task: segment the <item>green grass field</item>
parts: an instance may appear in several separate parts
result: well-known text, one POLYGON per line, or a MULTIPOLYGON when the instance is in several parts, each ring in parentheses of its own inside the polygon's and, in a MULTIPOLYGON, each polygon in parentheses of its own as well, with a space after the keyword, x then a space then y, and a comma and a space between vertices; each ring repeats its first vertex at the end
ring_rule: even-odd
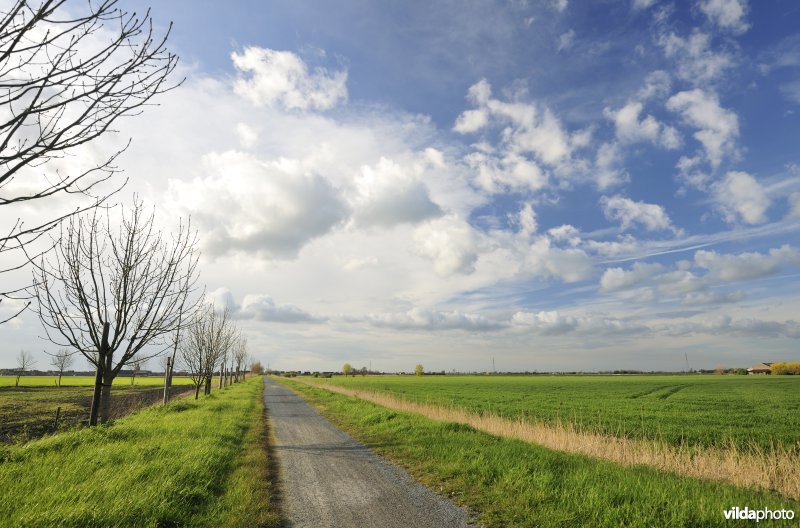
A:
MULTIPOLYGON (((377 452, 405 467, 419 480, 478 514, 478 521, 486 527, 546 526, 653 527, 749 526, 748 521, 725 521, 723 511, 734 506, 755 508, 792 509, 800 516, 800 503, 769 492, 678 476, 642 466, 626 467, 588 457, 549 450, 530 443, 493 436, 463 425, 434 421, 415 414, 396 411, 365 401, 281 379, 282 383, 298 392, 332 421, 377 452)), ((427 378, 420 380, 406 380, 414 384, 432 381, 427 378)), ((793 521, 783 521, 774 525, 791 525, 793 521)))
POLYGON ((224 390, 215 390, 209 398, 177 400, 165 407, 153 407, 119 420, 111 425, 66 432, 16 446, 0 447, 0 488, 4 491, 0 505, 0 524, 7 526, 46 527, 171 526, 276 526, 280 520, 272 501, 267 469, 266 432, 260 378, 255 377, 224 390))
POLYGON ((776 443, 800 451, 800 376, 755 376, 676 375, 666 376, 375 376, 349 378, 309 379, 317 383, 332 383, 347 387, 384 392, 412 401, 464 408, 475 413, 491 413, 509 418, 552 423, 569 422, 583 429, 610 435, 662 440, 675 446, 682 443, 712 447, 724 445, 731 441, 740 446, 756 445, 769 450, 776 443))
MULTIPOLYGON (((22 387, 55 387, 56 376, 21 376, 19 386, 22 387)), ((94 385, 95 380, 94 376, 63 376, 61 382, 61 387, 89 387, 94 385)), ((133 379, 133 386, 163 386, 164 380, 163 376, 149 376, 147 377, 139 376, 133 379)), ((14 387, 16 382, 16 376, 0 376, 0 387, 14 387)), ((173 385, 191 385, 192 381, 189 377, 173 376, 173 385)), ((118 386, 131 385, 131 377, 119 377, 114 380, 114 387, 118 386)))

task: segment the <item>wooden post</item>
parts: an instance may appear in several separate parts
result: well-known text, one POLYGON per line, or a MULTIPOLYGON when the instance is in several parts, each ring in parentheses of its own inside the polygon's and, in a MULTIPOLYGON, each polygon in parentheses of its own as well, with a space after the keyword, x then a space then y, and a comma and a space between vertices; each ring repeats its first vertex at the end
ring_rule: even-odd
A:
POLYGON ((57 409, 55 416, 54 425, 54 430, 57 430, 60 416, 61 407, 59 406, 57 409))
POLYGON ((169 387, 171 364, 171 358, 167 357, 165 372, 164 386, 163 401, 163 405, 167 404, 169 400, 169 387))

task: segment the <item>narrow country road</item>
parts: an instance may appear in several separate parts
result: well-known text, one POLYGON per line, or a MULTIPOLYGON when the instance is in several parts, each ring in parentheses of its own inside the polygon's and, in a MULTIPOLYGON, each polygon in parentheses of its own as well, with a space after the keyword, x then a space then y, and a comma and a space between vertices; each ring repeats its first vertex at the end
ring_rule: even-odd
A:
POLYGON ((275 452, 280 469, 280 482, 286 515, 292 528, 311 527, 440 528, 469 526, 467 513, 415 481, 402 469, 377 456, 333 425, 299 397, 269 378, 265 378, 265 402, 276 440, 275 452))

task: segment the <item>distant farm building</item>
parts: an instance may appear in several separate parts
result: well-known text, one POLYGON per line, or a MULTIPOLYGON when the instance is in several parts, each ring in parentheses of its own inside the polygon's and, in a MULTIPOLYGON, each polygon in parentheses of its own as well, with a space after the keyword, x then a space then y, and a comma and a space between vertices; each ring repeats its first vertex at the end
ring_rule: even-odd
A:
POLYGON ((762 363, 759 363, 747 369, 748 374, 771 374, 771 366, 775 363, 771 362, 766 362, 762 363))

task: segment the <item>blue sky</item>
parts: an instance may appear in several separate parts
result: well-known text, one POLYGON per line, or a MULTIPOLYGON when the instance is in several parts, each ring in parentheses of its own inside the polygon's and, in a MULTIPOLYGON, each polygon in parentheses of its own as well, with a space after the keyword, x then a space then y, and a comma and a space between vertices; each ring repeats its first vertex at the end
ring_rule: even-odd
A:
MULTIPOLYGON (((433 370, 486 370, 493 355, 502 370, 682 369, 687 353, 694 367, 747 366, 758 361, 797 359, 800 255, 800 5, 793 1, 701 0, 677 3, 663 0, 440 2, 234 2, 174 0, 152 8, 157 27, 175 22, 169 45, 180 56, 185 83, 119 132, 135 139, 122 164, 131 180, 129 187, 163 208, 163 216, 190 215, 200 230, 204 254, 203 275, 211 300, 231 307, 248 335, 254 355, 278 369, 337 370, 344 361, 389 370, 410 370, 418 362, 433 370)), ((35 319, 22 317, 8 335, 20 347, 37 332, 35 319)), ((147 4, 132 0, 122 5, 140 11, 147 4)))

